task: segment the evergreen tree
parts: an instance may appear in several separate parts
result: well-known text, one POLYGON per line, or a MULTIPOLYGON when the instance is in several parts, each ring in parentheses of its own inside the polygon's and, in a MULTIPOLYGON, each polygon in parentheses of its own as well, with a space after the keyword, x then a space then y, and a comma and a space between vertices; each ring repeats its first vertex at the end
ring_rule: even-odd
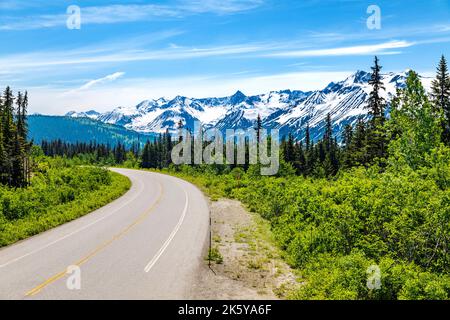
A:
POLYGON ((289 133, 287 143, 286 141, 285 157, 285 161, 289 163, 293 164, 295 160, 295 155, 294 144, 295 144, 293 135, 291 134, 293 133, 289 133))
POLYGON ((444 56, 442 56, 437 69, 437 73, 436 78, 432 83, 432 91, 431 95, 435 110, 438 115, 442 117, 442 139, 445 144, 450 145, 450 77, 448 69, 447 62, 444 56))
POLYGON ((308 123, 307 125, 305 135, 305 162, 304 175, 308 175, 312 172, 313 168, 314 161, 313 150, 313 144, 311 140, 310 131, 310 127, 308 123))
POLYGON ((367 163, 366 148, 366 143, 367 141, 366 136, 367 132, 366 128, 366 124, 361 116, 357 122, 356 126, 352 140, 349 150, 350 154, 352 155, 351 166, 364 165, 367 163))
POLYGON ((294 157, 295 159, 294 166, 298 175, 302 175, 305 174, 305 170, 306 162, 305 153, 303 145, 303 141, 295 144, 294 157))
POLYGON ((376 159, 382 159, 386 157, 386 134, 384 126, 385 122, 385 108, 386 104, 384 98, 381 97, 380 92, 381 90, 385 90, 381 77, 381 71, 382 67, 380 66, 378 57, 375 57, 374 65, 372 68, 372 74, 369 83, 372 87, 372 90, 369 96, 368 107, 370 116, 371 116, 370 124, 366 134, 367 141, 366 142, 367 146, 366 150, 367 154, 367 161, 372 162, 376 159))
POLYGON ((333 135, 332 126, 331 115, 332 114, 328 113, 326 119, 326 124, 324 138, 323 138, 325 146, 325 151, 329 153, 331 149, 332 145, 333 135))
POLYGON ((306 150, 309 151, 311 146, 311 142, 310 131, 309 123, 306 128, 305 139, 306 146, 306 150))
POLYGON ((342 134, 342 142, 343 146, 342 159, 342 164, 345 168, 349 168, 353 165, 352 158, 351 148, 352 146, 354 134, 352 125, 348 124, 344 127, 344 131, 342 134))
POLYGON ((19 92, 17 98, 15 98, 11 89, 8 86, 4 91, 3 95, 0 99, 0 183, 7 184, 12 187, 21 187, 26 185, 28 174, 28 156, 30 145, 27 143, 26 136, 27 125, 26 120, 26 106, 28 103, 28 97, 23 95, 19 92), (17 108, 14 107, 16 101, 17 108))
POLYGON ((372 86, 372 90, 369 96, 368 106, 367 107, 371 116, 372 126, 375 127, 380 124, 379 122, 383 123, 385 119, 384 113, 385 109, 385 100, 381 97, 380 92, 381 90, 385 90, 385 88, 381 78, 381 70, 382 68, 379 64, 379 60, 376 56, 374 62, 374 67, 371 67, 372 71, 371 77, 368 84, 372 86))
POLYGON ((345 150, 348 150, 350 147, 352 143, 353 135, 353 128, 351 124, 346 124, 348 125, 345 125, 343 134, 342 135, 342 143, 345 150))
POLYGON ((262 120, 260 114, 258 114, 256 122, 256 125, 254 129, 256 131, 257 147, 257 160, 259 163, 260 147, 261 134, 262 126, 262 120))
POLYGON ((150 143, 151 142, 147 141, 144 147, 142 155, 141 163, 141 167, 146 169, 151 168, 150 163, 150 143))
POLYGON ((338 152, 338 147, 336 139, 333 136, 333 129, 332 125, 331 114, 328 112, 326 120, 326 126, 324 135, 322 143, 324 155, 320 157, 324 168, 325 175, 329 177, 335 175, 339 169, 338 152))
POLYGON ((15 136, 14 132, 15 132, 13 117, 14 111, 14 97, 12 92, 9 86, 4 91, 3 99, 2 116, 1 122, 2 126, 3 150, 5 157, 3 163, 2 178, 2 182, 12 186, 13 156, 15 145, 15 136))

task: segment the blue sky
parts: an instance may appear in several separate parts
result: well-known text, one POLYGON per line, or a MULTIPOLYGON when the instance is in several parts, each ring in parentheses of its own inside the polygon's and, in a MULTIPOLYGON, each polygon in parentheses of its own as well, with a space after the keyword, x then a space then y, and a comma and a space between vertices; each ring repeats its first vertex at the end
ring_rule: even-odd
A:
POLYGON ((450 0, 407 1, 309 0, 173 0, 161 1, 134 0, 129 1, 109 0, 68 1, 0 0, 0 87, 10 85, 16 90, 30 90, 30 112, 62 114, 70 110, 109 110, 120 105, 134 105, 144 99, 182 95, 194 97, 225 96, 240 90, 250 95, 281 89, 311 90, 324 88, 329 82, 341 80, 358 69, 368 70, 375 54, 379 55, 385 71, 401 71, 412 68, 426 75, 432 75, 441 54, 450 57, 450 0), (81 29, 67 29, 67 9, 72 4, 81 8, 81 29), (381 10, 381 29, 368 29, 366 20, 372 15, 366 11, 370 5, 377 5, 381 10))

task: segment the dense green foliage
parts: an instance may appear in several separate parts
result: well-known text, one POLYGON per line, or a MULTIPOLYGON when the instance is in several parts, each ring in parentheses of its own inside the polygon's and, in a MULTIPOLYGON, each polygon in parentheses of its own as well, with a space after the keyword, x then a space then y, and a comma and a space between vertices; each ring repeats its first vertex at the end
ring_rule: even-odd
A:
POLYGON ((15 189, 0 185, 0 246, 4 246, 26 238, 82 216, 106 204, 122 195, 130 186, 129 180, 125 177, 98 167, 89 167, 75 166, 70 161, 60 158, 51 159, 41 157, 36 160, 36 166, 31 179, 30 184, 27 188, 15 189))

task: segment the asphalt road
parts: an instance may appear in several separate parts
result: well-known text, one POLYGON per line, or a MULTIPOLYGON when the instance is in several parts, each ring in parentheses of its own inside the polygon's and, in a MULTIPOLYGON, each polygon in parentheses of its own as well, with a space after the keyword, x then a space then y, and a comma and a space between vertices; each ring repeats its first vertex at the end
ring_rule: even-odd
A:
POLYGON ((209 227, 209 217, 208 204, 202 193, 192 185, 177 178, 149 172, 121 169, 113 169, 131 179, 132 187, 123 197, 96 211, 79 219, 6 248, 0 250, 0 299, 189 299, 195 282, 197 270, 203 262, 209 227))

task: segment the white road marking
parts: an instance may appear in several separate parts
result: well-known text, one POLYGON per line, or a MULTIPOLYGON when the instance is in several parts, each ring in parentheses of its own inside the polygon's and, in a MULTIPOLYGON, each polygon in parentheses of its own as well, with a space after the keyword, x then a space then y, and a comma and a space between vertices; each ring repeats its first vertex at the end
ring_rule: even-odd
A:
POLYGON ((183 190, 185 194, 186 203, 181 217, 180 218, 177 224, 167 240, 157 253, 147 265, 144 269, 144 270, 147 274, 154 266, 165 251, 168 247, 173 239, 175 237, 184 221, 188 209, 189 203, 189 198, 187 193, 185 189, 182 187, 183 190))
POLYGON ((5 263, 0 265, 0 269, 19 261, 29 256, 37 253, 47 248, 68 238, 102 221, 116 213, 118 211, 122 209, 132 202, 141 195, 144 189, 144 184, 139 180, 140 186, 140 190, 130 199, 122 205, 116 209, 104 216, 78 229, 72 232, 37 249, 26 254, 11 260, 5 263))

